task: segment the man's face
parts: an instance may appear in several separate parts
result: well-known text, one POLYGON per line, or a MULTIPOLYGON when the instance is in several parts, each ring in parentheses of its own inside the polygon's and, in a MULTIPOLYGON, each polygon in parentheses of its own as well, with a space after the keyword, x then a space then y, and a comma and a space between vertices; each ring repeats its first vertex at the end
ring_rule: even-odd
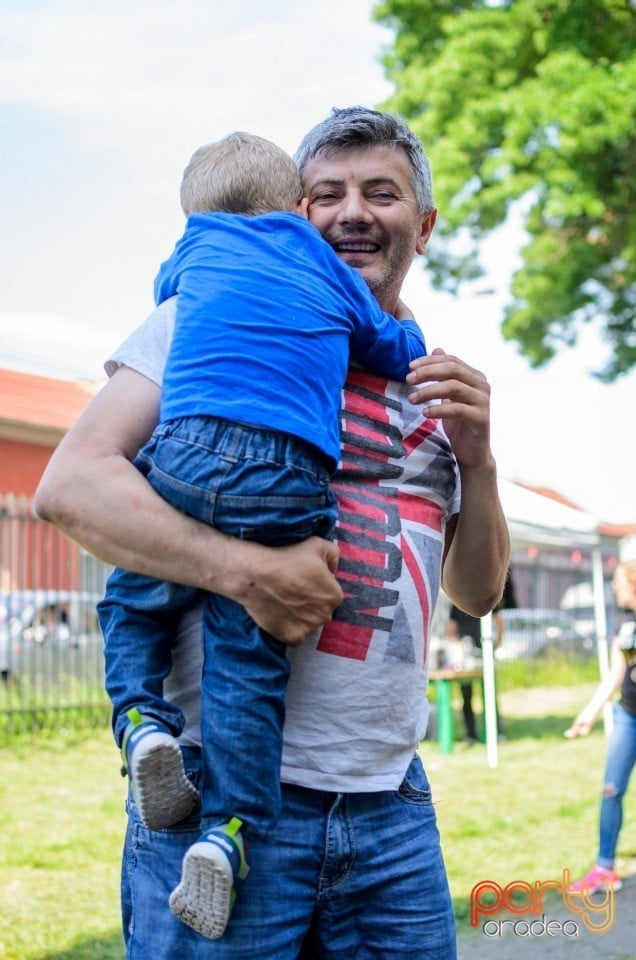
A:
POLYGON ((402 149, 385 146, 354 147, 331 155, 319 154, 306 165, 304 172, 304 191, 309 203, 309 218, 341 259, 360 272, 384 310, 394 312, 403 280, 416 253, 422 254, 435 222, 436 210, 420 217, 415 196, 409 180, 410 162, 402 149))

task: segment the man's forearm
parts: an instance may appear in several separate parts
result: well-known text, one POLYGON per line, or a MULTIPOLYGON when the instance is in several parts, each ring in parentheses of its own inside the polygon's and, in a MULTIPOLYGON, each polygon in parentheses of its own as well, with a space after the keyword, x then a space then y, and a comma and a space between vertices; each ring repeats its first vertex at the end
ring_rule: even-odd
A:
POLYGON ((129 462, 110 457, 108 471, 98 470, 99 484, 91 484, 89 462, 84 462, 81 475, 72 471, 72 460, 64 456, 59 469, 52 463, 39 489, 36 506, 40 515, 106 562, 160 579, 183 583, 226 596, 245 607, 260 626, 283 642, 292 645, 300 644, 309 633, 330 619, 333 608, 342 601, 342 592, 333 575, 337 566, 338 551, 333 543, 314 538, 297 545, 272 549, 252 542, 237 540, 180 513, 163 501, 129 462))
MULTIPOLYGON (((243 545, 175 510, 158 495, 130 462, 123 457, 115 454, 94 460, 81 455, 76 458, 73 448, 61 448, 51 461, 36 494, 35 503, 37 513, 105 562, 147 575, 222 593, 221 574, 232 580, 235 566, 240 569, 241 561, 233 562, 233 555, 239 556, 243 545)), ((236 587, 229 586, 228 595, 234 594, 236 587)))
POLYGON ((498 494, 494 460, 489 466, 461 470, 462 494, 461 509, 444 565, 443 584, 446 593, 460 609, 474 616, 483 616, 490 612, 500 599, 503 591, 510 552, 509 532, 498 494))
POLYGON ((152 432, 158 416, 159 390, 144 377, 124 368, 97 395, 53 455, 36 493, 35 506, 39 515, 108 563, 160 579, 182 583, 224 595, 246 607, 258 624, 283 642, 295 644, 331 617, 332 610, 342 599, 342 592, 333 576, 339 554, 335 545, 316 538, 294 546, 274 549, 229 537, 179 512, 159 497, 131 461, 152 432))

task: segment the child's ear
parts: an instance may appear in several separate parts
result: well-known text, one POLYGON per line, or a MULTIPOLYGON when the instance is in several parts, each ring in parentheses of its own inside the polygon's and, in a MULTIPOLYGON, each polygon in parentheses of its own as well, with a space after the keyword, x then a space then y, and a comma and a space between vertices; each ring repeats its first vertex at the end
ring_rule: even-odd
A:
POLYGON ((308 219, 308 214, 309 202, 308 198, 304 197, 299 201, 297 208, 297 213, 307 219, 308 219))

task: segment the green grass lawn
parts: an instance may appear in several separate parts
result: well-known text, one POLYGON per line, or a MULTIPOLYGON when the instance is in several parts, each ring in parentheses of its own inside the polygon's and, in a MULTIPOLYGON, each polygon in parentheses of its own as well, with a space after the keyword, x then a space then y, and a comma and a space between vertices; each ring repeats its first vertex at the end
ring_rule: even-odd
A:
MULTIPOLYGON (((108 730, 89 733, 6 739, 0 747, 0 811, 3 841, 0 850, 0 956, 5 960, 121 960, 123 953, 118 913, 119 861, 124 821, 125 782, 119 777, 119 760, 108 730)), ((589 695, 590 686, 566 690, 533 689, 501 694, 500 703, 509 739, 500 746, 498 767, 487 767, 485 747, 457 743, 451 756, 442 756, 436 743, 425 741, 421 748, 433 790, 461 938, 472 935, 467 911, 472 887, 488 878, 504 885, 517 879, 529 882, 560 879, 565 868, 578 875, 592 866, 596 845, 598 801, 604 754, 604 740, 600 724, 586 740, 566 741, 561 733, 589 695)), ((636 791, 633 786, 627 800, 619 853, 619 870, 636 873, 636 791)))
MULTIPOLYGON (((493 880, 501 886, 519 880, 532 884, 552 880, 561 881, 566 867, 574 880, 592 868, 597 850, 598 815, 605 750, 603 728, 599 722, 590 736, 572 741, 564 739, 563 732, 589 697, 595 684, 574 688, 534 688, 504 693, 499 699, 508 739, 498 747, 498 767, 491 769, 487 766, 485 746, 457 743, 451 756, 442 756, 436 745, 425 741, 420 748, 431 780, 460 938, 476 933, 469 924, 469 902, 471 889, 481 880, 493 880)), ((636 791, 632 785, 625 801, 617 867, 623 874, 636 874, 636 791)), ((562 903, 559 894, 552 894, 546 902, 562 903)), ((462 718, 458 714, 455 727, 462 732, 462 718)))
POLYGON ((124 823, 125 782, 119 775, 119 757, 108 730, 35 738, 18 737, 0 747, 0 814, 2 825, 2 844, 0 850, 0 958, 11 960, 121 960, 123 950, 119 919, 119 859, 124 823))

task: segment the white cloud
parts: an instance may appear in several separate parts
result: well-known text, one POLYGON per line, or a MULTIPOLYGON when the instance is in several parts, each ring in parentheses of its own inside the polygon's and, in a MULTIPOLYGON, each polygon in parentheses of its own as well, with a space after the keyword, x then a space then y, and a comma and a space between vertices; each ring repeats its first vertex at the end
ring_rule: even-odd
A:
POLYGON ((223 6, 195 0, 120 0, 91 4, 60 1, 14 11, 2 24, 8 50, 0 62, 0 98, 56 113, 77 123, 76 132, 86 144, 109 148, 113 137, 127 136, 123 149, 172 143, 180 158, 200 143, 242 126, 263 132, 291 151, 304 131, 325 113, 325 107, 359 100, 371 105, 390 91, 379 70, 369 71, 369 49, 378 49, 390 34, 369 22, 372 3, 367 0, 318 0, 299 4, 280 0, 264 4, 237 1, 223 6))
POLYGON ((106 0, 90 3, 56 0, 17 7, 4 18, 0 70, 0 122, 6 110, 5 137, 11 147, 0 160, 3 182, 13 184, 3 208, 4 229, 14 240, 7 250, 3 310, 11 314, 51 312, 90 326, 96 331, 108 328, 121 340, 151 310, 151 284, 158 265, 170 252, 183 223, 177 195, 181 174, 194 148, 233 129, 249 129, 267 136, 292 152, 304 132, 335 104, 362 102, 372 104, 388 94, 389 88, 371 57, 388 34, 369 22, 372 0, 319 0, 300 4, 286 0, 271 0, 266 4, 240 0, 224 5, 196 0, 106 0))
POLYGON ((35 313, 5 314, 0 314, 0 367, 35 372, 45 375, 64 378, 71 376, 96 381, 104 378, 103 361, 116 347, 119 340, 103 332, 95 333, 83 325, 53 314, 35 313))

